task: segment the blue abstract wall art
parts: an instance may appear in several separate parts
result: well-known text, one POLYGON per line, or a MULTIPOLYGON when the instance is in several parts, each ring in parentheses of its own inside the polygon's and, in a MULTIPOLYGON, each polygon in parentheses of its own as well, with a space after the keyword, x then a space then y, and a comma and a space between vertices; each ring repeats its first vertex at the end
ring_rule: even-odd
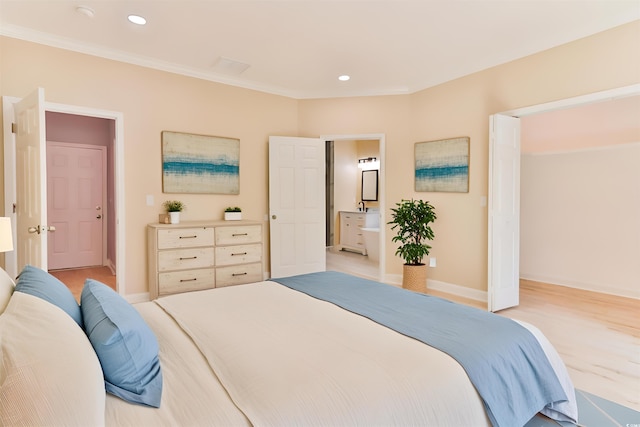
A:
POLYGON ((162 136, 162 158, 163 192, 168 193, 235 194, 239 194, 239 139, 163 131, 162 136))
POLYGON ((416 143, 415 148, 415 191, 422 192, 469 192, 469 137, 458 137, 449 139, 416 143))

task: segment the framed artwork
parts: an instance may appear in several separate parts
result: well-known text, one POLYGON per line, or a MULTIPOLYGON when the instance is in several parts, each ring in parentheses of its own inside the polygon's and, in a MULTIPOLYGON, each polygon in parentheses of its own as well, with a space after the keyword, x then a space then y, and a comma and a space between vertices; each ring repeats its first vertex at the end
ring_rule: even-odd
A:
POLYGON ((469 137, 460 137, 456 138, 415 143, 415 191, 422 192, 469 192, 469 137))
POLYGON ((235 194, 239 194, 239 139, 164 131, 162 131, 162 165, 163 193, 235 194))

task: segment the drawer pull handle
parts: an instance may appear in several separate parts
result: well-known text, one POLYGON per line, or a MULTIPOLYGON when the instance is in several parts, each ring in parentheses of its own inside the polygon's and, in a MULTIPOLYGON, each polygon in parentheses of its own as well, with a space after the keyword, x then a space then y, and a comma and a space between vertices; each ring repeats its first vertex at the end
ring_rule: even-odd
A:
POLYGON ((197 238, 197 235, 192 235, 188 236, 179 236, 179 239, 188 239, 197 238))
POLYGON ((231 256, 238 256, 247 255, 247 252, 244 252, 240 253, 232 253, 231 256))
POLYGON ((197 278, 192 278, 190 279, 180 279, 181 284, 183 282, 197 281, 197 278))
POLYGON ((235 233, 231 235, 234 237, 241 236, 246 236, 249 234, 247 233, 235 233))
POLYGON ((197 259, 197 256, 194 256, 190 257, 180 257, 179 260, 184 260, 197 259))
POLYGON ((238 276, 248 275, 246 274, 248 273, 244 272, 242 273, 233 273, 232 275, 233 277, 238 276))

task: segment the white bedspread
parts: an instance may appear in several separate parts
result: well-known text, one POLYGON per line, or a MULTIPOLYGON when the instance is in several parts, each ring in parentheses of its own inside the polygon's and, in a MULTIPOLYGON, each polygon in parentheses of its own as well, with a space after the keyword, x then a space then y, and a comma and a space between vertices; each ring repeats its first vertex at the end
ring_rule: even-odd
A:
POLYGON ((131 404, 107 393, 105 413, 105 425, 110 426, 133 426, 137 427, 156 426, 246 426, 251 425, 241 411, 235 406, 200 352, 189 338, 163 310, 153 302, 149 302, 134 305, 156 334, 160 348, 160 358, 164 381, 162 400, 160 409, 131 404))
MULTIPOLYGON (((489 425, 482 402, 461 366, 446 354, 347 311, 271 282, 260 283, 171 296, 159 299, 157 303, 173 316, 200 349, 232 400, 252 424, 259 426, 309 425, 404 425, 473 426, 489 425)), ((174 398, 183 394, 196 398, 193 390, 184 390, 189 379, 184 377, 180 391, 170 390, 175 384, 171 368, 162 357, 166 399, 170 406, 174 398)), ((174 409, 166 409, 164 396, 161 411, 168 410, 173 417, 163 423, 199 425, 198 419, 191 422, 174 414, 174 409)), ((225 408, 214 416, 229 416, 226 403, 221 403, 222 395, 209 401, 225 408)), ((228 422, 211 421, 207 424, 226 425, 237 424, 246 420, 229 418, 228 422)), ((164 337, 158 336, 163 353, 164 337)), ((225 393, 215 387, 213 393, 225 393)), ((147 317, 145 305, 143 315, 147 317)))
MULTIPOLYGON (((261 283, 173 295, 135 306, 158 337, 164 380, 162 403, 159 409, 133 405, 107 394, 106 426, 288 426, 393 426, 421 425, 434 426, 489 426, 481 399, 461 366, 446 354, 357 315, 272 282, 261 283)), ((572 393, 573 388, 559 356, 544 337, 534 327, 525 324, 540 341, 565 389, 572 393)), ((576 406, 574 399, 566 405, 576 406)))

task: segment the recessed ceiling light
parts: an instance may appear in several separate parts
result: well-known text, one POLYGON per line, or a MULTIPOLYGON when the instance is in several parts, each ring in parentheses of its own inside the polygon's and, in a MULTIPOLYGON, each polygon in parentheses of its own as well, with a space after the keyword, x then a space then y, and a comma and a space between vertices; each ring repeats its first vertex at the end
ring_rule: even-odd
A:
POLYGON ((145 25, 147 21, 146 20, 144 17, 137 15, 133 15, 133 14, 128 16, 128 20, 133 23, 139 25, 145 25))
POLYGON ((346 81, 350 80, 350 76, 348 75, 342 75, 337 78, 341 81, 346 81))
POLYGON ((80 14, 84 15, 90 18, 93 18, 95 14, 95 11, 89 7, 87 6, 81 5, 76 7, 76 12, 80 14))

